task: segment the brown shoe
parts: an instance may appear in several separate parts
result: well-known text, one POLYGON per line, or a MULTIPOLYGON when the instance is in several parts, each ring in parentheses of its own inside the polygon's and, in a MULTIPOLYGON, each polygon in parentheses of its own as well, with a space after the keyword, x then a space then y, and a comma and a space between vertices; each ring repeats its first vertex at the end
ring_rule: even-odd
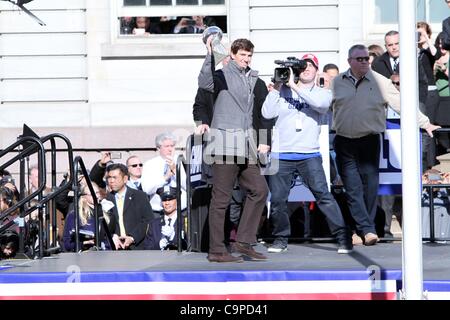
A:
POLYGON ((364 237, 364 244, 367 246, 375 245, 379 240, 378 236, 376 234, 372 233, 366 233, 364 237))
POLYGON ((362 245, 363 243, 363 241, 355 232, 352 236, 352 243, 354 246, 357 245, 362 245))
POLYGON ((225 253, 209 253, 207 257, 207 259, 210 261, 208 262, 228 263, 240 263, 244 261, 242 257, 235 257, 227 252, 225 253))
POLYGON ((233 251, 236 252, 241 253, 249 257, 253 260, 266 260, 267 258, 266 256, 258 252, 256 252, 250 244, 239 242, 235 242, 233 245, 233 251))

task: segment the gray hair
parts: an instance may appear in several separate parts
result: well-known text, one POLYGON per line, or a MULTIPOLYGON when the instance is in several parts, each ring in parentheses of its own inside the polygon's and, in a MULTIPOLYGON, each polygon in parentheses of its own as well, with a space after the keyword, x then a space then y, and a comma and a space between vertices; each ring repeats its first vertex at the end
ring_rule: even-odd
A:
POLYGON ((162 142, 166 140, 170 140, 174 142, 175 144, 177 141, 177 140, 176 136, 169 132, 165 132, 156 136, 155 140, 155 144, 158 149, 162 144, 162 142))
POLYGON ((394 36, 399 34, 399 32, 395 30, 390 30, 392 31, 388 31, 385 35, 385 38, 389 36, 394 36))
POLYGON ((349 49, 348 54, 348 58, 351 58, 354 51, 359 50, 368 50, 366 46, 362 44, 357 44, 355 45, 354 45, 349 49))

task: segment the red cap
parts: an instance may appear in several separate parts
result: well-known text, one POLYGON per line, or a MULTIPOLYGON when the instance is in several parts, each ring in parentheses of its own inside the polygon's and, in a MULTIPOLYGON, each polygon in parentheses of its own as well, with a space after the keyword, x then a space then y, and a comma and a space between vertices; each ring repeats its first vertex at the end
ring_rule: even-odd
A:
POLYGON ((313 54, 310 53, 303 55, 302 60, 307 60, 311 61, 317 70, 319 69, 319 63, 318 58, 313 54))

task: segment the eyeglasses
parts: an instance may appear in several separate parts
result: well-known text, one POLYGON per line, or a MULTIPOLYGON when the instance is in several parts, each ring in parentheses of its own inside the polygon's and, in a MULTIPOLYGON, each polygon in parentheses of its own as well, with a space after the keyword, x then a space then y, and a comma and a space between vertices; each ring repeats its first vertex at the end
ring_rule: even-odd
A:
POLYGON ((139 167, 143 167, 143 164, 141 163, 137 164, 133 164, 128 166, 135 168, 139 166, 139 167))
MULTIPOLYGON (((392 81, 392 84, 399 86, 400 84, 400 82, 398 82, 392 81)), ((450 0, 449 0, 449 1, 450 1, 450 0)))
POLYGON ((370 57, 368 56, 364 57, 359 57, 351 58, 357 60, 358 62, 362 62, 364 61, 368 62, 370 59, 370 57))

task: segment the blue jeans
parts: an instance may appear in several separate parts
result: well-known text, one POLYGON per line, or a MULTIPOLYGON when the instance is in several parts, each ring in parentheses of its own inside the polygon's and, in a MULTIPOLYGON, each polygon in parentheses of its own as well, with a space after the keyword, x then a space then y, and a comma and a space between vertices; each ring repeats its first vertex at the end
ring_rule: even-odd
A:
POLYGON ((272 212, 270 217, 273 227, 273 236, 280 240, 287 241, 287 238, 291 233, 287 204, 292 179, 296 173, 301 176, 305 186, 309 188, 316 200, 318 206, 321 211, 326 217, 331 232, 341 244, 349 241, 350 236, 349 231, 345 224, 340 208, 332 195, 328 190, 326 178, 323 169, 321 156, 308 159, 295 161, 279 160, 279 169, 276 174, 269 177, 269 186, 271 193, 271 204, 272 212))
POLYGON ((336 161, 338 166, 338 170, 344 185, 350 212, 356 223, 356 227, 359 234, 376 233, 375 228, 375 220, 377 205, 377 201, 379 181, 380 134, 375 134, 359 138, 352 139, 339 136, 335 137, 334 145, 336 153, 336 161))

